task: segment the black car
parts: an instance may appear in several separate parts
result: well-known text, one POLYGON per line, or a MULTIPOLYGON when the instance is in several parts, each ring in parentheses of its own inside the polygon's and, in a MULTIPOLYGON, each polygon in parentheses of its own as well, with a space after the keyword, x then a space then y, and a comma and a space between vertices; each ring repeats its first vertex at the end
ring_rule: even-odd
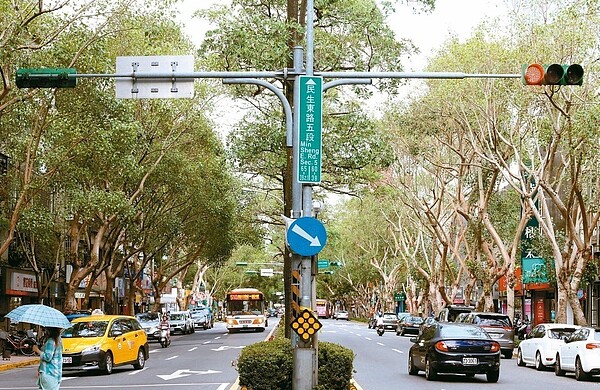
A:
POLYGON ((422 317, 410 315, 405 317, 398 321, 396 328, 396 335, 403 335, 407 333, 419 334, 420 326, 424 321, 422 317))
POLYGON ((408 375, 416 375, 420 371, 425 371, 426 380, 435 380, 440 373, 464 374, 469 377, 479 374, 485 374, 488 382, 498 382, 501 356, 500 351, 500 344, 490 338, 484 330, 477 326, 468 324, 439 322, 424 328, 420 336, 409 339, 414 343, 409 350, 408 363, 408 375))

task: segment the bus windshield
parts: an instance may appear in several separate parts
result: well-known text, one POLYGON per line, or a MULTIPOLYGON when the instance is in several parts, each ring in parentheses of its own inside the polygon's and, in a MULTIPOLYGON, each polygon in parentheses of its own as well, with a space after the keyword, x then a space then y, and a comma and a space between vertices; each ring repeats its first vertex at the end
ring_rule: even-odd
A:
POLYGON ((243 301, 229 301, 228 308, 228 314, 233 315, 258 315, 263 314, 264 310, 263 300, 258 301, 254 300, 245 300, 243 301))

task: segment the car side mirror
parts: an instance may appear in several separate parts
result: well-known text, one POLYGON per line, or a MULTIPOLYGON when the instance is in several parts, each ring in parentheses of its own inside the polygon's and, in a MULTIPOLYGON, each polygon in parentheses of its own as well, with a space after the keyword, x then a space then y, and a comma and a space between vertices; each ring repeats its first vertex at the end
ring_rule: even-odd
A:
POLYGON ((122 335, 123 333, 122 331, 118 330, 114 330, 112 333, 112 337, 118 337, 122 335))
POLYGON ((413 343, 417 343, 418 342, 418 338, 416 337, 412 337, 408 340, 413 343))

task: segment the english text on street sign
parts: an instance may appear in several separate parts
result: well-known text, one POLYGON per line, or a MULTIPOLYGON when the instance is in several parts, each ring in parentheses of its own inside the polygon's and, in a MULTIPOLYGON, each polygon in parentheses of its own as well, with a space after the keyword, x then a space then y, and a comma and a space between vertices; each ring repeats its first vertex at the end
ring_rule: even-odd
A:
POLYGON ((321 179, 322 151, 322 89, 323 81, 322 77, 306 76, 299 76, 300 90, 299 115, 298 122, 299 130, 298 162, 297 166, 298 172, 298 181, 302 183, 319 183, 321 179))
POLYGON ((324 226, 320 221, 315 218, 309 217, 302 217, 291 222, 286 235, 288 244, 292 252, 293 252, 302 256, 311 256, 320 252, 326 243, 327 237, 326 231, 324 226))

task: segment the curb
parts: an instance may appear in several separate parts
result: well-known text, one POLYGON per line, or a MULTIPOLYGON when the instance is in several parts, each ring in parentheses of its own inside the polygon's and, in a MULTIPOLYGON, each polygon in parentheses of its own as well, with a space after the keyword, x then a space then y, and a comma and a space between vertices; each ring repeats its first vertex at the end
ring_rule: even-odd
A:
POLYGON ((38 358, 28 359, 29 360, 24 360, 17 362, 9 363, 0 365, 0 371, 4 371, 9 370, 14 368, 23 367, 39 363, 39 356, 38 358))

